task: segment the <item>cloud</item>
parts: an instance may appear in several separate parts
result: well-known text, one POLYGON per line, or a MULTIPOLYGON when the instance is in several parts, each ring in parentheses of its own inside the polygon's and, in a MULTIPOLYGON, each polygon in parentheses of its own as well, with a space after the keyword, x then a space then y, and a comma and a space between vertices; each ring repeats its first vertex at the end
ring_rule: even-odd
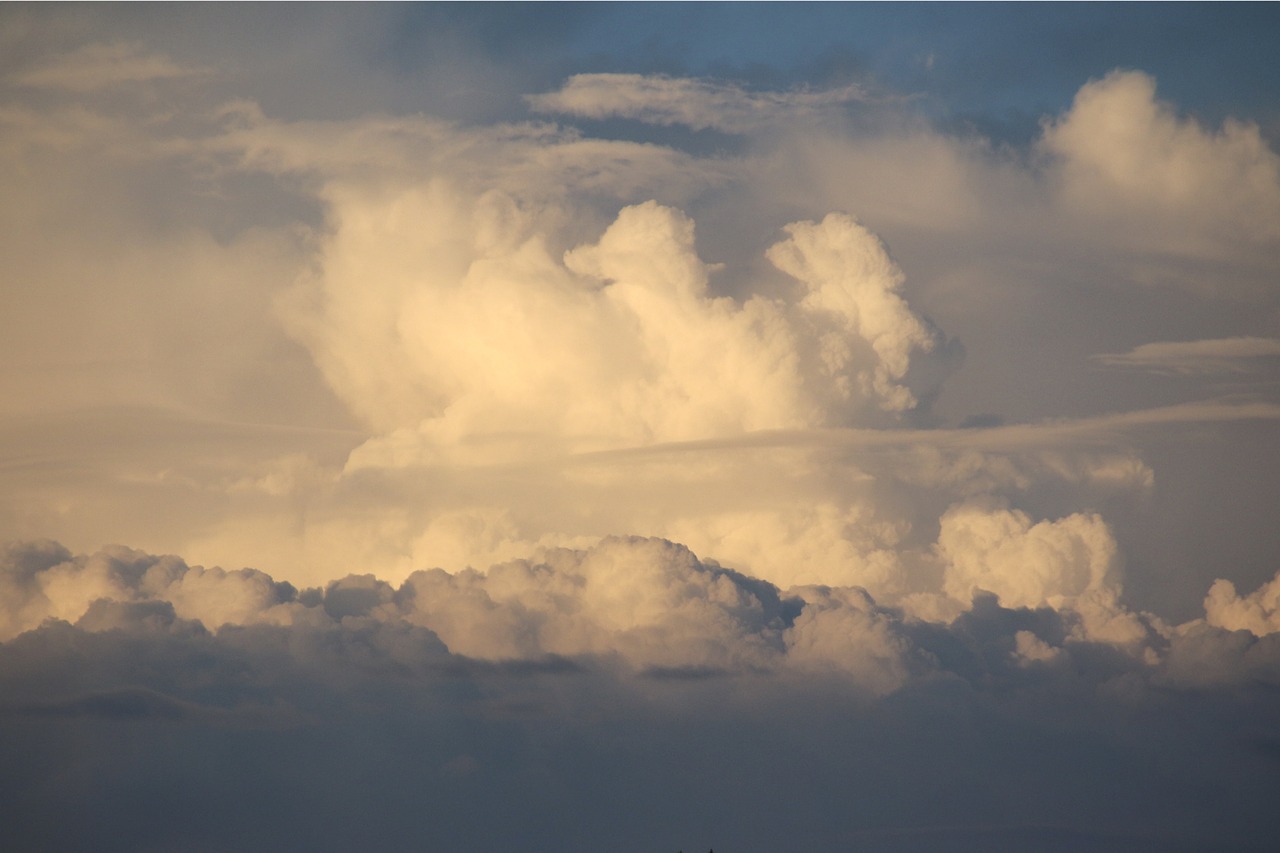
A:
POLYGON ((101 609, 103 602, 119 602, 126 605, 143 602, 165 602, 170 622, 175 617, 200 622, 213 631, 225 624, 241 625, 262 622, 289 622, 297 591, 288 583, 277 583, 260 571, 247 569, 229 572, 218 568, 190 567, 174 556, 156 557, 123 547, 110 547, 87 557, 75 557, 55 543, 45 542, 7 548, 0 576, 9 593, 6 620, 0 624, 0 637, 12 637, 51 619, 99 625, 101 630, 114 624, 119 617, 101 609))
MULTIPOLYGON (((71 10, 46 27, 21 10, 0 35, 14 49, 0 87, 0 148, 13 167, 0 213, 0 249, 11 286, 0 297, 0 534, 61 538, 7 546, 0 555, 0 780, 6 840, 27 849, 690 849, 781 850, 879 846, 960 849, 1263 849, 1275 835, 1277 605, 1271 527, 1274 390, 1258 382, 1246 398, 1093 366, 1228 372, 1273 356, 1277 161, 1261 130, 1241 121, 1211 127, 1158 100, 1152 78, 1120 71, 1088 84, 1044 121, 1037 141, 1004 143, 939 120, 937 97, 872 100, 858 87, 777 91, 692 76, 574 75, 527 38, 513 55, 451 63, 462 44, 500 40, 468 13, 290 17, 198 11, 200 39, 181 16, 71 10)), ((590 10, 536 22, 559 40, 604 27, 590 10)), ((697 66, 680 50, 648 67, 697 66)))
POLYGON ((1146 638, 1146 630, 1141 621, 1122 607, 1118 548, 1110 531, 1099 515, 1075 514, 1058 520, 1033 523, 1024 513, 972 502, 951 507, 942 518, 937 548, 946 563, 942 589, 954 600, 967 603, 980 591, 996 594, 1005 606, 1033 608, 1044 606, 1077 612, 1082 619, 1083 637, 1119 643, 1136 643, 1146 638))
POLYGON ((1139 369, 1181 375, 1248 372, 1260 359, 1280 357, 1280 339, 1253 337, 1232 338, 1177 342, 1158 342, 1143 344, 1126 353, 1094 355, 1095 360, 1107 366, 1139 369))
POLYGON ((816 117, 823 113, 868 100, 866 90, 856 84, 828 90, 797 90, 786 92, 755 92, 733 83, 696 79, 634 74, 595 73, 571 75, 559 90, 538 95, 527 95, 524 100, 537 112, 566 114, 593 119, 620 117, 661 125, 683 125, 695 130, 713 129, 730 133, 744 133, 772 128, 782 123, 816 117))
MULTIPOLYGON (((861 587, 800 586, 784 592, 774 585, 698 559, 687 547, 657 538, 609 537, 585 549, 547 548, 537 557, 452 573, 437 569, 416 571, 397 587, 372 575, 351 575, 302 592, 253 568, 234 571, 188 565, 176 556, 157 557, 118 546, 76 557, 50 542, 8 546, 0 573, 8 588, 5 637, 11 639, 54 619, 72 623, 87 631, 197 629, 219 633, 263 626, 289 627, 377 623, 424 628, 453 654, 491 661, 589 657, 619 661, 636 671, 754 672, 788 667, 834 669, 876 694, 890 693, 933 666, 915 645, 899 612, 882 607, 861 587)), ((944 516, 939 548, 946 562, 945 592, 958 602, 941 625, 965 611, 982 589, 1000 595, 1008 607, 1051 607, 1085 622, 1078 639, 1126 645, 1146 636, 1136 618, 1119 608, 1113 540, 1098 520, 1076 516, 1032 526, 1024 514, 961 507, 944 516)))
POLYGON ((1273 241, 1280 233, 1280 159, 1268 146, 1256 125, 1230 120, 1219 131, 1207 130, 1193 119, 1179 117, 1170 105, 1157 101, 1155 79, 1141 72, 1115 71, 1080 88, 1068 113, 1045 124, 1040 148, 1060 161, 1060 190, 1069 208, 1108 223, 1140 217, 1156 228, 1180 227, 1176 236, 1190 242, 1180 250, 1191 256, 1207 249, 1206 240, 1273 241), (1203 235, 1197 240, 1185 228, 1193 225, 1203 235))
POLYGON ((124 42, 88 44, 69 52, 42 61, 11 78, 16 85, 37 89, 62 90, 78 94, 87 94, 124 85, 181 79, 209 74, 209 69, 183 65, 164 55, 148 52, 143 44, 124 42))
MULTIPOLYGON (((70 113, 28 101, 12 131, 35 164, 41 134, 58 133, 87 151, 84 189, 37 193, 54 168, 41 170, 11 212, 16 219, 48 202, 45 219, 101 236, 95 253, 73 254, 36 239, 20 257, 44 283, 97 281, 100 299, 45 301, 51 287, 22 288, 26 316, 10 345, 32 360, 55 321, 70 325, 61 358, 142 367, 82 377, 71 396, 119 398, 124 385, 151 404, 205 411, 183 427, 274 417, 288 392, 299 396, 290 421, 340 421, 345 406, 363 431, 290 449, 258 437, 186 457, 84 456, 15 428, 34 449, 93 471, 93 489, 42 487, 28 509, 17 486, 4 510, 20 532, 50 533, 60 511, 82 523, 77 548, 137 534, 108 530, 108 495, 120 487, 148 506, 165 507, 148 548, 180 550, 210 564, 261 565, 299 585, 323 584, 359 565, 397 584, 424 566, 478 569, 563 548, 587 551, 608 534, 637 533, 686 544, 704 557, 778 584, 860 585, 886 607, 933 595, 934 616, 969 606, 969 595, 945 596, 938 533, 950 507, 988 500, 1024 515, 1029 526, 1067 524, 1079 507, 1101 503, 1116 541, 1127 541, 1109 513, 1160 491, 1142 446, 1163 428, 1275 418, 1271 402, 1223 400, 1135 407, 1112 391, 1082 394, 1071 366, 1086 311, 1060 309, 1056 275, 1103 279, 1128 262, 1124 222, 1100 236, 1070 198, 1096 177, 1074 131, 1121 103, 1157 102, 1123 74, 1048 123, 1036 151, 1012 151, 910 120, 867 128, 807 119, 848 102, 854 90, 763 95, 698 79, 575 77, 557 95, 600 93, 560 115, 623 115, 661 122, 678 120, 657 103, 682 103, 753 139, 736 155, 701 156, 676 147, 600 138, 553 123, 461 123, 386 111, 330 120, 284 118, 245 99, 171 123, 172 100, 149 107, 90 98, 70 113), (92 216, 56 199, 95 193, 128 211, 138 163, 161 154, 172 173, 232 198, 249 182, 280 218, 170 199, 175 215, 104 232, 92 216), (1007 425, 975 431, 909 427, 963 421, 969 410, 1000 413, 1007 425), (958 372, 957 327, 976 366, 958 372), (637 94, 632 106, 606 107, 605 92, 637 94), (1046 316, 1064 324, 1061 335, 1029 331, 1046 316), (263 376, 284 354, 292 369, 263 376), (97 192, 102 174, 123 178, 97 192), (217 233, 220 216, 238 225, 217 233)), ((1195 164, 1243 158, 1242 151, 1157 104, 1134 145, 1154 147, 1167 130, 1195 164)), ((11 370, 12 400, 53 406, 71 380, 11 370)), ((226 615, 268 588, 239 575, 227 583, 226 615)), ((1151 209, 1178 206, 1155 191, 1160 176, 1125 191, 1151 209)), ((221 83, 207 78, 203 106, 221 83)))
MULTIPOLYGON (((1149 657, 1077 633, 1080 617, 1068 608, 1009 606, 986 594, 950 623, 912 619, 855 588, 803 587, 786 593, 705 562, 670 541, 616 538, 595 547, 463 573, 421 572, 397 589, 369 575, 354 575, 293 597, 296 619, 274 623, 259 617, 281 605, 254 596, 247 620, 214 629, 179 615, 165 598, 182 578, 237 589, 254 574, 182 571, 183 561, 119 549, 78 557, 50 543, 8 547, 4 576, 58 574, 69 566, 114 577, 117 598, 95 600, 75 624, 49 621, 0 643, 3 778, 29 792, 21 814, 6 806, 17 838, 33 834, 65 797, 82 805, 58 832, 65 843, 103 827, 132 844, 158 844, 172 832, 188 847, 262 837, 263 828, 234 810, 217 823, 199 819, 198 792, 275 790, 273 816, 299 808, 381 815, 383 798, 401 796, 437 809, 431 837, 476 842, 513 840, 541 820, 536 851, 563 844, 585 825, 602 838, 660 842, 648 820, 572 821, 623 795, 687 822, 677 804, 692 795, 701 803, 684 833, 716 814, 716 834, 745 850, 770 849, 784 840, 770 826, 783 819, 788 837, 880 837, 925 827, 931 839, 1057 838, 1037 823, 1089 831, 1105 818, 1128 838, 1171 831, 1200 843, 1242 824, 1212 808, 1183 819, 1168 812, 1190 780, 1248 796, 1273 773, 1275 644, 1197 622, 1148 640, 1149 657), (855 818, 787 818, 792 804, 759 828, 765 847, 732 833, 744 813, 778 807, 778 783, 807 803, 831 786, 854 797, 855 818), (920 774, 986 778, 1003 799, 1043 810, 1015 828, 962 791, 915 793, 920 774), (142 791, 163 777, 174 788, 165 828, 129 809, 108 809, 99 786, 142 791), (508 792, 500 821, 476 797, 493 789, 508 792), (286 772, 305 788, 296 804, 282 783, 286 772), (899 803, 892 822, 866 823, 891 802, 899 803), (351 804, 357 785, 376 801, 351 804), (56 748, 74 734, 74 754, 56 748), (1123 773, 1126 784, 1096 781, 1123 773)), ((1066 520, 1041 528, 1014 523, 1000 540, 1021 546, 1086 536, 1088 521, 1066 520)), ((332 849, 318 836, 303 841, 314 849, 332 849)))
POLYGON ((1280 574, 1274 579, 1262 585, 1252 593, 1242 596, 1237 593, 1235 585, 1231 581, 1223 579, 1216 580, 1209 590, 1204 605, 1207 624, 1231 631, 1249 631, 1258 636, 1263 636, 1280 631, 1280 574))
MULTIPOLYGON (((337 393, 385 434, 354 453, 351 466, 395 466, 453 448, 462 451, 529 439, 572 450, 695 439, 753 431, 839 424, 912 409, 917 402, 905 380, 914 354, 931 351, 937 339, 898 294, 903 277, 874 236, 846 216, 793 225, 768 257, 802 283, 801 295, 793 302, 753 295, 740 300, 710 295, 709 278, 716 271, 695 254, 693 222, 675 209, 649 202, 624 208, 597 242, 572 248, 561 261, 548 252, 549 235, 510 236, 478 257, 428 266, 406 259, 378 293, 365 286, 367 271, 348 268, 341 255, 331 257, 317 285, 319 300, 298 293, 290 323, 313 351, 337 393)), ((499 213, 518 223, 526 219, 512 199, 491 194, 481 199, 473 221, 478 236, 499 213)), ((422 212, 464 228, 468 220, 445 213, 463 200, 409 193, 422 212)), ((366 238, 400 243, 400 227, 420 227, 420 219, 396 219, 366 238)), ((344 228, 332 238, 339 252, 349 239, 344 228)))
POLYGON ((545 655, 617 655, 639 669, 689 667, 736 670, 773 664, 781 651, 782 611, 777 591, 767 585, 699 561, 688 549, 663 540, 609 538, 584 551, 550 550, 537 562, 522 560, 495 566, 482 574, 469 570, 452 576, 439 570, 412 574, 404 584, 408 620, 434 630, 451 649, 465 655, 489 658, 535 658, 545 655))

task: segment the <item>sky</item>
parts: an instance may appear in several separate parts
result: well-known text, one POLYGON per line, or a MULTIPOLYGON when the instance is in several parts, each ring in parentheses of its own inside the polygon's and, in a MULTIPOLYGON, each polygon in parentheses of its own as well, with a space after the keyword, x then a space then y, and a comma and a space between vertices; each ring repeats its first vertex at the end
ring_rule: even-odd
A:
POLYGON ((0 835, 11 850, 232 851, 249 850, 984 851, 1272 850, 1280 827, 1280 261, 1280 12, 1273 4, 21 5, 0 7, 0 835))

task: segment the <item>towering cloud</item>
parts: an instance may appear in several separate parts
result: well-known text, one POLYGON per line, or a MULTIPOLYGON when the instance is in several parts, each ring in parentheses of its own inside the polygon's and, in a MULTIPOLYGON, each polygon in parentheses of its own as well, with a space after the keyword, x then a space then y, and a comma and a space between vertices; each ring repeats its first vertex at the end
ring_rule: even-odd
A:
MULTIPOLYGON (((405 452, 406 430, 419 432, 425 452, 456 446, 465 440, 519 433, 573 450, 722 437, 757 430, 850 425, 877 411, 904 412, 918 402, 904 382, 914 353, 931 351, 937 339, 898 294, 903 276, 875 237, 845 215, 788 226, 789 237, 768 250, 770 260, 802 284, 795 302, 752 294, 741 301, 710 295, 711 268, 696 255, 693 221, 676 210, 652 202, 624 208, 596 242, 571 249, 559 261, 547 249, 560 235, 531 232, 512 199, 489 194, 479 201, 472 224, 449 215, 460 245, 477 247, 450 263, 414 254, 390 269, 349 268, 337 257, 327 263, 313 300, 296 295, 290 320, 313 350, 335 390, 375 426, 395 426, 391 453, 405 452), (516 231, 501 237, 486 236, 502 226, 516 231), (368 277, 384 281, 370 292, 368 277)), ((412 240, 421 222, 396 218, 368 237, 382 242, 412 240)), ((339 212, 335 246, 346 245, 348 216, 339 212)), ((465 202, 427 195, 440 214, 465 202)), ((357 454, 364 465, 377 454, 377 441, 357 454)))

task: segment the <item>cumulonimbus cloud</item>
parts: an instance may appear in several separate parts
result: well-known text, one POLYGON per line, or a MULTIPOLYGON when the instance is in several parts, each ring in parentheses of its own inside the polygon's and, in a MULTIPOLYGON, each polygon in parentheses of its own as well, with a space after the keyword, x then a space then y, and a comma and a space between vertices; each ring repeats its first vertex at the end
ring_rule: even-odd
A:
MULTIPOLYGON (((708 279, 714 270, 695 253, 693 221, 674 209, 651 202, 623 209, 597 242, 573 248, 559 261, 535 235, 462 262, 453 274, 440 265, 396 269, 404 279, 395 289, 369 292, 364 271, 343 255, 331 255, 311 298, 297 293, 289 320, 313 351, 335 390, 375 426, 395 428, 386 441, 373 441, 352 458, 364 465, 404 458, 411 430, 419 434, 426 454, 479 438, 523 434, 571 449, 591 449, 718 437, 753 431, 846 425, 910 410, 917 402, 905 381, 913 356, 933 350, 939 336, 912 312, 900 293, 903 276, 874 235, 845 215, 788 226, 788 237, 768 251, 769 260, 800 282, 800 294, 791 302, 754 295, 741 300, 710 295, 708 279), (387 357, 371 358, 363 344, 372 333, 387 357)), ((392 227, 369 238, 394 242, 407 238, 392 227)), ((497 210, 481 205, 478 217, 497 216, 497 210)), ((340 231, 334 247, 346 245, 340 231)))

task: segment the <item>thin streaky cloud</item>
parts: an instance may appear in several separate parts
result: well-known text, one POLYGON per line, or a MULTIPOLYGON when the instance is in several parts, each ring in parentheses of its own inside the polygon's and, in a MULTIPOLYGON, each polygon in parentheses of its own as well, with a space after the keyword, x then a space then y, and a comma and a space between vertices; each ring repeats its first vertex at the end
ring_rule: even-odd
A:
POLYGON ((870 100, 866 88, 856 84, 825 90, 799 89, 785 92, 751 91, 735 83, 651 75, 598 73, 573 75, 558 91, 526 96, 526 102, 537 112, 571 115, 592 119, 625 118, 660 125, 683 125, 695 130, 712 129, 730 133, 744 133, 784 121, 818 114, 822 111, 870 100))
POLYGON ((909 447, 928 446, 947 448, 986 450, 1011 450, 1096 445, 1112 441, 1124 433, 1153 426, 1262 420, 1280 420, 1280 404, 1257 400, 1236 400, 1223 398, 1077 419, 1063 419, 1032 423, 958 429, 891 429, 821 428, 798 430, 765 430, 720 439, 654 444, 638 447, 575 454, 573 458, 584 461, 602 459, 750 448, 822 447, 839 448, 909 447))
POLYGON ((212 69, 184 65, 163 54, 150 53, 142 45, 124 42, 105 43, 90 44, 68 53, 53 57, 16 76, 13 82, 20 86, 36 89, 62 90, 80 94, 89 94, 124 84, 143 83, 208 75, 212 69))
POLYGON ((1247 372, 1258 364, 1259 360, 1280 357, 1280 339, 1253 337, 1235 337, 1181 342, 1155 342, 1141 345, 1125 353, 1113 353, 1094 355, 1093 360, 1108 367, 1125 368, 1184 375, 1247 372))

